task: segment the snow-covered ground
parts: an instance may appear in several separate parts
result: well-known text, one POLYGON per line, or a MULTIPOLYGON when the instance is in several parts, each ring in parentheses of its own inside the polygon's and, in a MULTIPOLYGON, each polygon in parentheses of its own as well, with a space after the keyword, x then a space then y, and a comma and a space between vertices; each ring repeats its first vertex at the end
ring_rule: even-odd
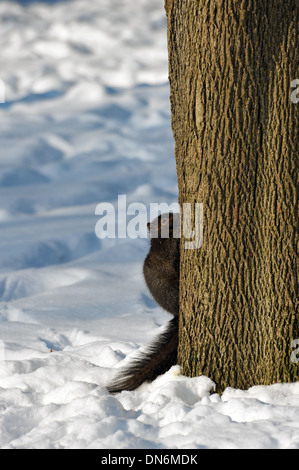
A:
POLYGON ((118 195, 126 195, 128 205, 137 202, 149 207, 151 202, 177 202, 177 187, 170 117, 166 40, 166 22, 162 0, 81 0, 37 2, 28 1, 0 1, 0 79, 5 86, 5 102, 0 106, 0 448, 198 449, 202 448, 299 448, 299 383, 254 387, 247 391, 227 389, 221 398, 213 392, 213 384, 207 376, 190 379, 180 376, 178 365, 151 384, 144 384, 139 390, 110 396, 104 388, 120 367, 162 330, 170 316, 156 305, 147 291, 142 275, 142 265, 150 242, 145 238, 129 238, 99 239, 94 233, 99 217, 95 212, 97 205, 104 202, 112 203, 117 210, 118 195))

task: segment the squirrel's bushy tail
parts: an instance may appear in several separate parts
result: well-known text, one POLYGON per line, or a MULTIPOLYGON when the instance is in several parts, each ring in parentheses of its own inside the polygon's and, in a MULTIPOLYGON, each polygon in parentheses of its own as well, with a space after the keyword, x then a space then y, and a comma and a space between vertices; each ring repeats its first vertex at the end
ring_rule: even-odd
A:
POLYGON ((175 316, 168 324, 165 332, 158 336, 145 352, 140 354, 129 366, 120 373, 120 377, 106 389, 111 393, 117 393, 126 390, 134 390, 140 386, 143 382, 151 382, 158 376, 164 373, 173 365, 177 364, 178 330, 178 316, 175 316))

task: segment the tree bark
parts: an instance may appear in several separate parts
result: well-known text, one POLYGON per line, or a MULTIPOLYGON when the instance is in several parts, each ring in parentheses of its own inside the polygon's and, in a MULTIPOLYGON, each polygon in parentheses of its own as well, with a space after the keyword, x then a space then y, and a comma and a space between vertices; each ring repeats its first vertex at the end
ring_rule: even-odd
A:
POLYGON ((298 106, 291 101, 291 82, 298 77, 298 1, 291 0, 165 0, 168 34, 170 96, 179 192, 179 203, 203 203, 203 244, 199 250, 186 250, 184 236, 181 241, 180 316, 178 359, 184 375, 192 376, 204 374, 214 380, 219 392, 228 386, 245 389, 253 385, 297 381, 299 365, 291 361, 291 342, 299 336, 297 288, 297 206, 298 106))

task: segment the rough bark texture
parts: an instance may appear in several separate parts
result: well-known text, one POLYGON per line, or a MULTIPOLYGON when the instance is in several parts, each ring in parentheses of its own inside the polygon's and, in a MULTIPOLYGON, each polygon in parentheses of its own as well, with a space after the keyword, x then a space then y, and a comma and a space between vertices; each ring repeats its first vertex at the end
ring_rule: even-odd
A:
POLYGON ((215 380, 219 392, 228 386, 246 389, 252 385, 295 381, 299 379, 299 365, 291 362, 291 341, 299 337, 297 290, 297 213, 298 105, 291 102, 291 81, 298 77, 298 1, 292 0, 165 0, 168 28, 169 70, 171 93, 172 126, 174 135, 180 203, 203 203, 203 246, 198 250, 185 250, 182 238, 181 253, 179 360, 184 374, 192 376, 204 374, 215 380))

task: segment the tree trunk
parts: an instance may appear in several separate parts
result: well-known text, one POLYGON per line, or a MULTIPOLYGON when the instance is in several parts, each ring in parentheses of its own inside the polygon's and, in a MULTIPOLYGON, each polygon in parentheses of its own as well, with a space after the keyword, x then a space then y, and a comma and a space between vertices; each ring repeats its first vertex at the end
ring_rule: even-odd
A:
POLYGON ((172 125, 174 136, 180 203, 203 203, 203 244, 199 250, 186 249, 183 236, 181 243, 180 315, 179 346, 178 355, 183 374, 190 376, 205 374, 214 380, 219 392, 228 386, 245 389, 253 385, 295 381, 299 379, 299 365, 291 361, 291 342, 299 336, 297 290, 296 227, 298 132, 298 107, 291 99, 291 82, 298 76, 298 2, 293 0, 164 0, 167 16, 172 125))

